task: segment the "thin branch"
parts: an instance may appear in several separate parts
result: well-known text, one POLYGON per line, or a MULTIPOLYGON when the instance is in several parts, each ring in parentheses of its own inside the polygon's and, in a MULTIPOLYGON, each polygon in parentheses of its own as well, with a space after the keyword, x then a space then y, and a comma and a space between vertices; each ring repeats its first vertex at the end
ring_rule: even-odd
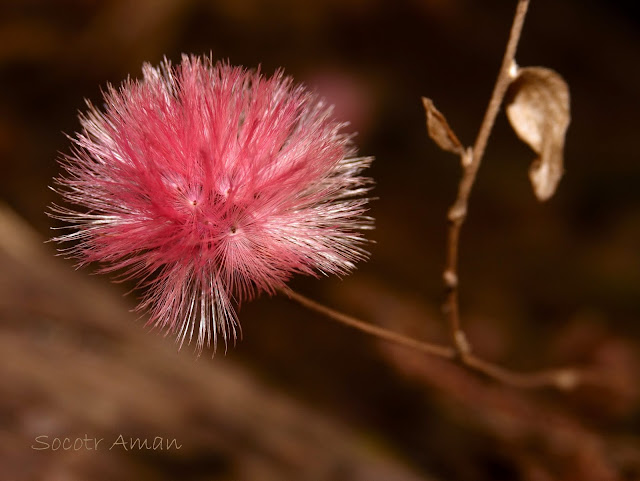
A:
POLYGON ((591 385, 603 387, 620 388, 613 380, 609 381, 597 372, 572 368, 564 368, 530 373, 519 373, 489 362, 469 353, 463 357, 459 357, 455 349, 451 347, 420 341, 372 324, 341 312, 319 303, 288 288, 282 288, 279 292, 306 308, 321 314, 337 322, 356 329, 379 339, 385 340, 422 353, 450 361, 458 361, 461 365, 486 377, 516 388, 529 389, 552 388, 564 391, 570 391, 582 385, 591 385))
POLYGON ((564 368, 526 373, 521 373, 510 370, 484 360, 472 354, 468 354, 460 360, 463 365, 488 377, 514 387, 525 389, 533 389, 549 387, 564 391, 574 390, 577 386, 587 384, 603 384, 600 380, 600 376, 597 376, 587 371, 574 368, 564 368))
POLYGON ((518 373, 482 359, 472 354, 460 322, 458 296, 458 255, 460 232, 466 216, 469 196, 499 109, 511 80, 510 72, 530 0, 519 0, 500 71, 488 106, 473 148, 460 151, 461 162, 464 169, 458 189, 458 195, 448 214, 449 224, 446 265, 443 276, 447 291, 446 309, 453 343, 453 347, 434 344, 416 340, 393 331, 369 323, 335 310, 310 299, 288 288, 284 288, 279 291, 294 301, 333 320, 378 338, 430 355, 443 359, 457 362, 468 369, 513 387, 528 389, 535 389, 548 387, 566 391, 572 390, 581 385, 593 385, 603 387, 620 388, 615 382, 594 371, 569 368, 541 371, 530 373, 518 373))
POLYGON ((378 338, 434 356, 450 360, 455 359, 456 355, 455 350, 450 347, 418 341, 400 334, 358 319, 328 307, 304 296, 288 288, 283 288, 280 292, 301 305, 314 311, 324 315, 333 320, 354 328, 378 338))
POLYGON ((517 47, 530 0, 519 0, 508 42, 498 77, 473 148, 464 152, 461 156, 463 168, 463 175, 459 184, 457 198, 448 213, 449 226, 447 246, 447 258, 443 277, 447 291, 445 306, 452 340, 459 356, 463 358, 469 355, 470 348, 460 322, 458 292, 458 259, 460 231, 467 215, 468 201, 486 146, 502 102, 511 80, 510 69, 513 64, 517 47))

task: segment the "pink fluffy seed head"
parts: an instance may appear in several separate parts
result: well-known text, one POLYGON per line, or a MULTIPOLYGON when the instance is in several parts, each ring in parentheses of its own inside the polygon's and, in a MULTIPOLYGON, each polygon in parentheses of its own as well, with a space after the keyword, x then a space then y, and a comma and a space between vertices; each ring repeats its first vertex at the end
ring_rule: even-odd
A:
POLYGON ((271 77, 204 58, 183 56, 180 66, 173 67, 167 59, 157 69, 145 63, 141 81, 127 80, 118 89, 108 86, 102 111, 89 103, 87 112, 80 116, 82 131, 74 137, 71 152, 60 160, 65 172, 57 181, 57 190, 71 207, 52 206, 52 215, 64 222, 70 231, 54 240, 74 242, 65 252, 82 264, 100 262, 100 272, 118 272, 122 278, 136 279, 145 292, 138 309, 149 312, 149 324, 177 335, 180 345, 195 338, 199 351, 205 345, 216 344, 219 337, 235 340, 239 329, 234 306, 262 291, 270 293, 284 286, 293 274, 347 274, 357 261, 365 259, 363 230, 372 227, 372 220, 365 215, 370 180, 360 175, 372 159, 357 157, 350 136, 341 132, 344 126, 331 118, 331 108, 280 72, 271 77))

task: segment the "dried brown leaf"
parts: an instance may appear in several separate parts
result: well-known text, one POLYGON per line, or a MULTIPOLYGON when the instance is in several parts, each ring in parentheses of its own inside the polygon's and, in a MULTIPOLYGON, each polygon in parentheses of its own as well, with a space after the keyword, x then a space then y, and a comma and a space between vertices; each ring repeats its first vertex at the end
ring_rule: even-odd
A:
POLYGON ((552 70, 541 67, 520 68, 509 89, 509 96, 506 109, 507 116, 517 135, 533 149, 539 156, 531 165, 529 175, 536 196, 541 202, 549 199, 554 193, 563 173, 563 154, 566 131, 570 122, 569 89, 563 78, 552 70))
POLYGON ((427 128, 429 136, 436 142, 439 147, 446 151, 461 155, 463 152, 463 148, 460 142, 448 124, 443 114, 436 109, 431 99, 424 97, 422 99, 426 113, 427 121, 427 128))

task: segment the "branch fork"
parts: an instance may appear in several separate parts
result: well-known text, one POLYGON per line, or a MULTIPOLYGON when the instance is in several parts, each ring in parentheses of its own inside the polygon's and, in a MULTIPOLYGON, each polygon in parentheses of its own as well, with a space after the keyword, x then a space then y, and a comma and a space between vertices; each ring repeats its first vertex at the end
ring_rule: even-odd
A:
POLYGON ((516 133, 542 156, 535 161, 530 172, 535 194, 541 202, 552 195, 562 172, 561 156, 566 128, 569 122, 568 107, 568 88, 560 76, 549 70, 539 67, 521 69, 516 64, 515 55, 530 0, 519 0, 499 73, 489 103, 473 146, 465 148, 449 125, 444 115, 438 111, 431 99, 423 97, 422 101, 426 112, 428 134, 439 147, 458 156, 462 169, 457 196, 448 213, 448 233, 446 263, 442 276, 446 292, 446 300, 443 307, 449 328, 450 346, 441 345, 420 341, 352 317, 323 305, 287 288, 279 291, 292 300, 331 319, 387 341, 430 355, 457 363, 470 370, 507 385, 519 388, 551 388, 563 391, 569 391, 586 384, 614 389, 619 387, 611 380, 594 371, 566 368, 528 373, 518 373, 481 359, 472 353, 472 347, 461 325, 458 297, 459 288, 458 255, 461 229, 467 216, 469 197, 500 107, 511 85, 522 80, 523 74, 528 76, 517 95, 521 95, 521 100, 510 113, 508 105, 507 113, 516 133), (544 151, 553 151, 555 156, 544 158, 544 151), (552 177, 541 175, 549 171, 555 173, 552 177), (541 116, 551 118, 536 123, 541 116))

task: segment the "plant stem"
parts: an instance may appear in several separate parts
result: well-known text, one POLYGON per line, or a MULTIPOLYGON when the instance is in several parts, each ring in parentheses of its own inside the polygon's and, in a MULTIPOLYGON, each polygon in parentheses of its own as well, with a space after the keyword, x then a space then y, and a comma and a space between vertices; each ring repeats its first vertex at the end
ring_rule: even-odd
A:
POLYGON ((614 380, 609 379, 594 371, 567 368, 526 373, 518 373, 482 359, 472 354, 460 322, 458 295, 458 258, 460 231, 466 217, 469 197, 490 135, 497 115, 511 80, 510 71, 513 65, 516 51, 529 3, 529 0, 519 0, 509 38, 498 77, 488 106, 473 147, 460 153, 463 174, 459 184, 457 197, 448 214, 449 224, 446 265, 443 276, 447 291, 446 309, 453 347, 419 341, 390 330, 369 323, 335 310, 308 298, 288 288, 278 290, 297 303, 342 324, 346 325, 378 338, 430 355, 451 361, 457 361, 466 368, 513 387, 530 389, 549 387, 561 390, 571 390, 586 384, 617 389, 621 387, 614 380))
POLYGON ((609 382, 596 372, 589 371, 572 368, 565 368, 529 373, 519 373, 489 362, 469 353, 463 358, 459 358, 455 348, 416 340, 393 331, 369 323, 331 308, 306 297, 288 288, 281 288, 279 292, 306 308, 323 315, 337 322, 373 336, 428 355, 451 361, 458 359, 463 366, 487 377, 513 387, 525 389, 535 389, 548 387, 566 391, 574 389, 580 385, 588 384, 619 389, 620 387, 613 380, 609 382))
POLYGON ((400 334, 358 319, 328 307, 304 296, 290 289, 281 289, 280 292, 305 307, 324 315, 329 318, 338 322, 354 328, 378 338, 413 349, 426 354, 450 360, 454 359, 456 355, 455 351, 450 347, 418 341, 400 334))
POLYGON ((473 148, 461 155, 463 174, 459 184, 457 198, 448 213, 449 225, 447 247, 447 258, 443 276, 447 292, 445 305, 452 341, 456 349, 458 356, 464 359, 470 352, 470 346, 461 327, 459 310, 458 265, 460 234, 461 228, 466 218, 469 198, 490 135, 502 102, 508 87, 511 81, 510 70, 513 65, 516 51, 529 3, 529 0, 519 0, 499 74, 473 148))

